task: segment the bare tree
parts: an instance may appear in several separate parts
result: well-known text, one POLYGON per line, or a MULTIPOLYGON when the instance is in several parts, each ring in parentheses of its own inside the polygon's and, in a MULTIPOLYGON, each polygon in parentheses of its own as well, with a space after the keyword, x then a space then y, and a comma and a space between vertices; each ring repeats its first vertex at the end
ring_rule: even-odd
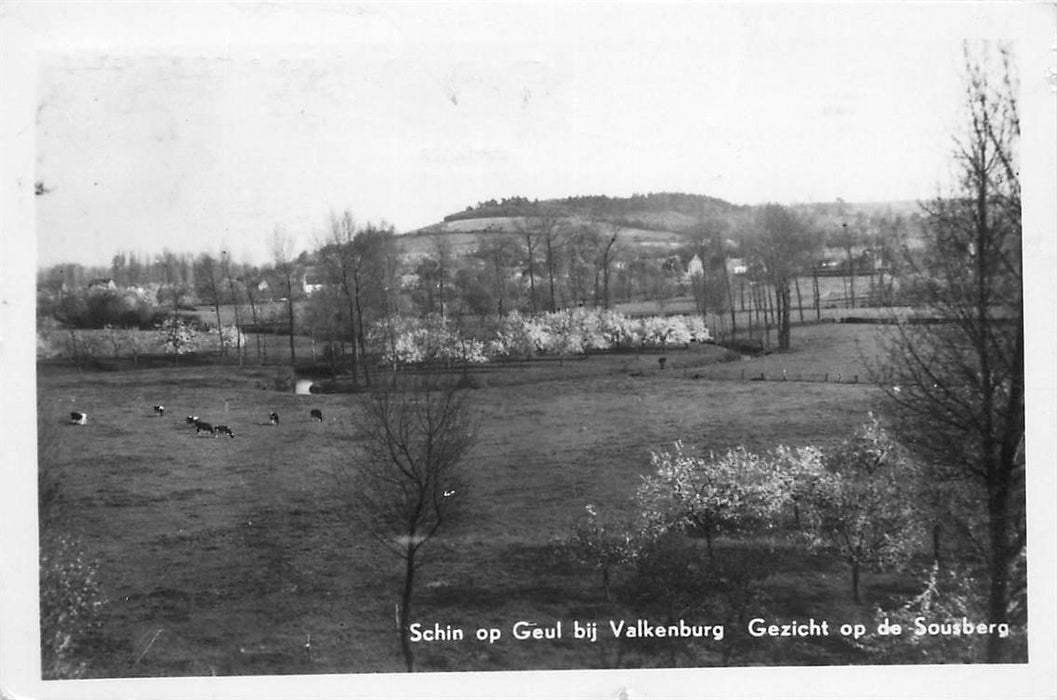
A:
MULTIPOLYGON (((601 248, 599 259, 599 268, 602 274, 602 292, 603 308, 608 310, 610 306, 610 299, 609 294, 611 269, 619 249, 617 248, 618 236, 623 227, 615 224, 609 224, 601 248)), ((597 306, 597 293, 595 302, 597 306)))
POLYGON ((354 388, 358 387, 358 377, 359 355, 357 345, 356 322, 360 315, 357 309, 359 301, 359 269, 352 245, 357 232, 357 225, 350 211, 346 210, 340 217, 332 213, 330 223, 330 236, 326 244, 320 248, 320 258, 328 272, 329 277, 340 289, 347 307, 348 335, 351 341, 351 373, 354 388))
MULTIPOLYGON (((976 492, 977 509, 964 509, 965 532, 981 532, 987 581, 987 614, 991 623, 1007 622, 1025 584, 1013 571, 1026 541, 1023 481, 1024 397, 1024 342, 1020 191, 1017 160, 1020 128, 1017 110, 1016 83, 1008 50, 999 47, 1003 70, 997 80, 992 46, 965 44, 967 129, 955 142, 954 159, 961 176, 955 193, 923 205, 927 219, 928 248, 922 257, 907 256, 906 265, 927 299, 924 313, 939 322, 895 325, 887 342, 886 364, 873 372, 884 389, 905 440, 932 459, 934 484, 950 483, 976 492)), ((987 661, 1006 661, 1008 640, 993 634, 988 640, 987 661)))
POLYGON ((558 238, 560 231, 560 221, 556 217, 549 216, 538 219, 539 234, 544 247, 545 265, 547 273, 549 292, 549 302, 548 311, 557 311, 557 301, 555 287, 555 282, 561 247, 558 238))
POLYGON ((275 271, 282 289, 285 293, 289 337, 290 359, 291 366, 296 364, 294 331, 295 319, 295 313, 293 301, 293 282, 295 266, 292 257, 292 247, 290 241, 280 230, 276 230, 273 235, 273 253, 275 260, 275 271))
POLYGON ((262 280, 255 268, 255 270, 236 279, 242 282, 244 287, 250 308, 255 340, 257 361, 258 365, 262 363, 262 346, 260 338, 261 329, 258 314, 257 294, 262 280))
POLYGON ((477 250, 477 256, 486 262, 488 267, 496 315, 503 316, 510 310, 507 305, 507 297, 510 285, 510 270, 516 257, 516 239, 515 235, 500 231, 493 231, 479 237, 479 246, 477 250))
POLYGON ((399 609, 399 634, 401 647, 408 672, 414 671, 414 657, 410 637, 415 576, 423 563, 422 548, 457 517, 464 504, 468 484, 463 472, 464 458, 475 442, 475 422, 465 392, 456 391, 453 384, 439 389, 426 383, 416 391, 376 393, 364 399, 363 408, 366 459, 353 472, 346 485, 352 516, 379 543, 405 562, 399 609))
POLYGON ((357 235, 353 242, 352 248, 358 262, 357 323, 357 337, 364 362, 363 366, 366 382, 370 385, 367 339, 367 330, 371 323, 386 322, 399 310, 401 265, 399 246, 394 228, 384 221, 378 224, 368 223, 357 235))
POLYGON ((778 348, 787 351, 790 347, 790 333, 791 284, 801 269, 810 263, 811 252, 814 247, 813 236, 796 214, 787 208, 776 204, 768 204, 759 210, 756 222, 756 236, 749 242, 755 258, 767 280, 773 285, 775 292, 774 309, 778 331, 778 348))
POLYGON ((841 228, 830 235, 830 243, 845 252, 845 263, 846 267, 841 277, 846 289, 845 304, 849 303, 852 308, 856 308, 856 270, 855 249, 860 243, 864 220, 860 212, 854 225, 850 226, 845 220, 848 215, 848 208, 843 199, 837 198, 837 215, 842 219, 841 228))
POLYGON ((593 292, 593 298, 597 304, 597 280, 598 276, 596 252, 600 244, 600 237, 596 228, 588 224, 579 224, 571 232, 567 241, 566 253, 567 269, 567 284, 570 298, 582 305, 586 304, 589 292, 593 292), (596 280, 592 287, 592 279, 596 280))
POLYGON ((450 238, 438 234, 433 240, 437 266, 436 271, 436 279, 438 295, 439 311, 442 318, 446 316, 447 310, 448 289, 449 285, 448 281, 451 276, 454 265, 454 251, 450 238))
POLYGON ((732 333, 736 333, 736 319, 734 313, 726 255, 725 238, 730 226, 727 221, 715 216, 705 217, 688 232, 690 240, 690 251, 701 261, 701 271, 691 271, 690 280, 696 306, 707 325, 709 308, 720 320, 725 304, 730 303, 732 333))
POLYGON ((534 223, 530 223, 524 216, 514 223, 517 233, 523 243, 523 250, 529 276, 529 308, 534 313, 538 311, 537 296, 535 280, 535 263, 541 241, 541 236, 534 223))

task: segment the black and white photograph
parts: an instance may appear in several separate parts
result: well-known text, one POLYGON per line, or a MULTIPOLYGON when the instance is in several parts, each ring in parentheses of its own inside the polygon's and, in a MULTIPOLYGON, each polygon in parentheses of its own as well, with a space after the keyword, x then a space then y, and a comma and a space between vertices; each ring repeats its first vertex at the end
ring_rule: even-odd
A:
POLYGON ((3 589, 0 682, 5 697, 594 697, 1054 697, 1055 359, 1057 11, 1052 3, 356 2, 4 2, 0 3, 2 142, 3 589))

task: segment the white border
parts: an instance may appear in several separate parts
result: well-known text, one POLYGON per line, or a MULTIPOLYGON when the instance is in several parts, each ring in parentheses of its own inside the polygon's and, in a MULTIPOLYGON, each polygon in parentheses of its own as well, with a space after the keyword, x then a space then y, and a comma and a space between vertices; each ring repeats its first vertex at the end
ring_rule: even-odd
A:
MULTIPOLYGON (((35 51, 49 47, 187 47, 215 45, 247 33, 256 42, 290 42, 285 23, 291 12, 304 20, 298 28, 298 42, 325 42, 335 34, 334 13, 319 14, 320 4, 267 3, 279 13, 261 13, 250 27, 232 25, 234 15, 245 21, 247 4, 205 3, 134 4, 0 2, 0 234, 0 489, 0 696, 42 698, 239 698, 438 697, 467 698, 536 696, 597 698, 634 697, 648 698, 731 697, 836 698, 943 697, 972 699, 1054 697, 1057 693, 1055 629, 1055 557, 1057 386, 1054 382, 1057 286, 1057 79, 1047 75, 1057 64, 1057 11, 1052 3, 956 3, 966 36, 989 36, 996 26, 1017 39, 1022 89, 1024 223, 1027 335, 1030 664, 1009 666, 763 668, 591 671, 299 676, 40 682, 39 673, 35 485, 34 285, 35 51)), ((920 21, 922 9, 938 8, 948 20, 952 4, 909 3, 920 21)), ((864 14, 879 6, 859 4, 864 14)))

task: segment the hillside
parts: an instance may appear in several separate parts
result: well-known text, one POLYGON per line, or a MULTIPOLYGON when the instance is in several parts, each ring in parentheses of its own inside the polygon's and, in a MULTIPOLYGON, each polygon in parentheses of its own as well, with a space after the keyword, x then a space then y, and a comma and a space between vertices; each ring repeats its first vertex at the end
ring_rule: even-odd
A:
MULTIPOLYGON (((477 248, 486 236, 503 233, 516 235, 521 232, 522 217, 485 217, 476 219, 462 219, 432 225, 400 236, 405 254, 412 257, 434 253, 442 239, 455 255, 468 253, 477 248)), ((621 241, 639 248, 657 251, 666 251, 676 248, 685 242, 685 235, 678 230, 666 229, 659 226, 649 227, 624 226, 581 216, 555 217, 560 223, 559 236, 564 236, 581 227, 615 226, 619 228, 621 241)))
POLYGON ((581 196, 539 201, 516 196, 499 200, 489 200, 470 207, 463 211, 445 216, 444 223, 493 217, 529 217, 584 218, 632 227, 661 230, 683 230, 705 216, 726 214, 741 208, 723 200, 702 195, 678 193, 650 193, 645 195, 635 194, 629 197, 581 196))
MULTIPOLYGON (((516 234, 522 231, 525 220, 555 219, 565 234, 585 226, 603 230, 619 229, 622 242, 655 254, 673 251, 686 243, 688 232, 703 219, 726 219, 734 232, 743 227, 755 207, 738 205, 714 197, 680 193, 652 193, 629 197, 583 196, 544 200, 531 200, 518 196, 481 202, 462 211, 447 215, 439 222, 401 235, 406 254, 413 256, 433 253, 441 239, 456 254, 470 252, 478 246, 483 236, 499 233, 516 234)), ((859 233, 884 232, 880 222, 898 218, 914 226, 919 210, 917 202, 826 202, 795 205, 791 207, 807 219, 813 227, 826 232, 837 231, 843 222, 856 227, 859 233)))
POLYGON ((467 252, 477 247, 480 236, 498 233, 519 233, 524 220, 554 219, 558 221, 564 234, 584 227, 619 230, 624 243, 659 253, 673 250, 685 242, 685 233, 701 220, 708 217, 731 218, 750 209, 708 196, 677 193, 653 193, 622 198, 605 196, 582 196, 545 200, 530 200, 518 196, 481 202, 462 211, 445 216, 441 222, 402 235, 405 252, 410 255, 423 254, 436 249, 438 237, 442 236, 455 254, 467 252))

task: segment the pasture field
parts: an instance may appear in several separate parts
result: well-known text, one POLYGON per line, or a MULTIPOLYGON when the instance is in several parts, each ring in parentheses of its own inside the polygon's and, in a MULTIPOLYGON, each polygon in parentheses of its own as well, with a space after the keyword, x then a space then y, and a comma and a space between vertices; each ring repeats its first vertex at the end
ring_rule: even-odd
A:
MULTIPOLYGON (((488 234, 493 233, 519 234, 518 225, 521 220, 517 217, 483 217, 485 218, 458 219, 432 225, 418 231, 400 235, 398 239, 405 254, 415 256, 436 254, 437 234, 444 234, 442 240, 452 247, 453 251, 464 253, 477 249, 488 234)), ((684 235, 668 230, 646 229, 623 225, 620 230, 622 243, 626 245, 652 247, 656 249, 674 249, 685 240, 684 235)), ((590 224, 590 218, 577 216, 566 219, 566 224, 590 224)), ((652 216, 654 225, 664 225, 664 216, 652 216)), ((684 218, 675 213, 675 218, 685 224, 684 218)))
MULTIPOLYGON (((394 620, 403 563, 351 527, 338 473, 360 460, 359 395, 343 394, 300 396, 256 388, 272 368, 192 367, 85 373, 42 364, 38 376, 39 422, 62 479, 57 515, 48 528, 77 535, 96 561, 106 597, 101 638, 87 659, 89 674, 97 677, 388 672, 404 670, 394 620), (189 414, 234 428, 236 439, 198 435, 183 420, 189 414), (66 425, 70 410, 87 411, 87 426, 66 425), (310 421, 311 408, 323 410, 324 423, 310 421), (272 409, 282 416, 278 427, 267 424, 272 409), (164 418, 151 413, 158 402, 167 408, 164 418)), ((597 572, 570 562, 555 544, 569 536, 588 503, 609 515, 630 514, 634 492, 650 465, 650 451, 668 449, 676 439, 705 450, 837 443, 864 422, 878 391, 865 383, 711 381, 704 370, 762 372, 782 361, 823 373, 835 364, 854 369, 860 347, 874 348, 878 326, 824 325, 794 328, 792 353, 718 364, 723 354, 716 348, 669 351, 670 364, 662 372, 651 355, 610 356, 481 371, 470 391, 480 422, 478 442, 468 457, 468 515, 427 545, 414 603, 416 620, 466 630, 466 640, 416 644, 418 670, 506 670, 736 664, 842 664, 868 661, 861 651, 840 640, 756 640, 731 627, 726 640, 659 648, 635 641, 511 640, 509 630, 519 619, 549 625, 558 620, 634 619, 641 614, 626 603, 603 599, 597 572), (493 645, 473 638, 475 628, 502 627, 506 636, 493 645)), ((768 562, 760 617, 870 620, 877 604, 907 590, 907 582, 893 575, 866 574, 862 605, 853 605, 843 564, 778 534, 746 543, 717 543, 768 562)), ((626 584, 627 573, 617 573, 614 586, 626 584)))
MULTIPOLYGON (((848 316, 867 316, 878 312, 877 308, 866 305, 874 288, 870 276, 860 274, 855 278, 856 308, 850 306, 850 279, 838 276, 818 277, 822 319, 833 320, 848 316)), ((623 313, 635 315, 650 315, 670 313, 695 314, 697 310, 693 296, 683 295, 664 300, 634 301, 614 300, 612 308, 623 313)), ((287 311, 286 303, 275 301, 259 302, 258 319, 263 323, 273 323, 280 329, 284 328, 287 311)), ((813 321, 816 317, 812 294, 812 277, 800 277, 802 311, 805 321, 813 321)), ((747 328, 749 312, 740 310, 743 305, 751 306, 750 287, 746 284, 735 284, 734 291, 736 300, 739 328, 747 328)), ((215 326, 217 322, 216 312, 209 304, 200 303, 193 314, 208 326, 215 326)), ((235 308, 228 303, 220 306, 221 325, 235 324, 235 308)), ((271 336, 266 334, 261 336, 271 345, 277 345, 279 354, 289 352, 284 348, 285 336, 271 336)), ((245 303, 239 306, 240 321, 244 325, 251 323, 250 309, 245 303)), ((798 321, 800 313, 795 292, 792 296, 792 315, 794 324, 798 321)), ((304 313, 305 299, 295 300, 295 314, 300 317, 304 313)), ((467 246, 476 242, 475 236, 467 234, 462 244, 467 246)), ((453 234, 453 239, 459 246, 459 234, 453 234)))
MULTIPOLYGON (((838 320, 847 316, 863 316, 885 311, 885 307, 869 306, 870 295, 875 291, 870 277, 859 274, 855 278, 856 307, 851 307, 849 278, 838 276, 823 276, 818 278, 820 298, 820 317, 829 320, 838 320)), ((679 313, 692 314, 698 312, 693 296, 684 295, 662 300, 636 301, 615 301, 613 305, 614 310, 633 315, 649 315, 661 313, 679 313)), ((799 277, 801 296, 799 304, 794 290, 791 294, 791 316, 794 324, 798 322, 801 312, 805 321, 816 320, 812 291, 812 277, 799 277)), ((739 328, 746 329, 752 303, 750 286, 741 278, 736 278, 733 289, 739 328)), ((754 327, 759 325, 759 321, 753 320, 754 327)))

